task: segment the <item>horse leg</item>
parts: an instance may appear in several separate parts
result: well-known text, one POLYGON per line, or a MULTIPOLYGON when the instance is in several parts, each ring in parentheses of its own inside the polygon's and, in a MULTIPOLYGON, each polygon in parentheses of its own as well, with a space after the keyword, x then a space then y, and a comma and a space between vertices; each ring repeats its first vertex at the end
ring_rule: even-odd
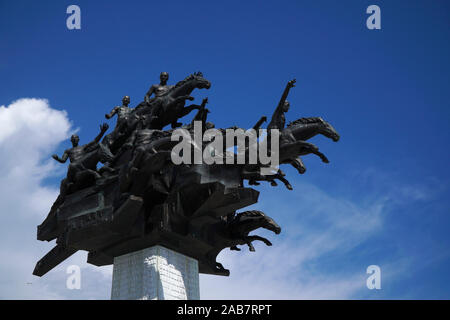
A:
POLYGON ((293 190, 292 186, 286 178, 284 178, 285 174, 279 169, 275 177, 285 184, 286 188, 289 190, 293 190))
MULTIPOLYGON (((175 98, 165 106, 165 109, 168 110, 173 109, 179 104, 184 104, 186 100, 190 100, 191 101, 195 99, 192 96, 188 95, 184 95, 175 98)), ((199 105, 198 107, 200 107, 199 105)))
POLYGON ((289 162, 295 169, 297 169, 300 174, 304 174, 306 170, 306 168, 303 163, 303 162, 299 156, 298 158, 294 159, 289 162))
POLYGON ((176 98, 174 98, 174 100, 167 106, 172 106, 178 104, 182 102, 186 102, 184 101, 188 100, 192 101, 195 98, 189 95, 182 95, 184 96, 180 96, 176 98))
POLYGON ((284 178, 285 174, 279 169, 276 174, 272 175, 261 175, 260 173, 254 172, 245 173, 243 174, 243 178, 249 180, 249 185, 259 185, 258 180, 261 181, 268 181, 271 185, 272 186, 276 186, 278 185, 275 179, 277 179, 284 183, 284 184, 288 190, 292 190, 293 189, 291 185, 288 180, 284 178))
POLYGON ((317 150, 317 151, 311 153, 315 154, 321 158, 322 162, 327 163, 329 163, 329 160, 328 159, 324 154, 317 150))
POLYGON ((246 240, 246 242, 249 248, 249 251, 254 252, 255 250, 255 249, 251 241, 250 240, 246 240))
POLYGON ((246 236, 252 240, 250 241, 254 241, 256 240, 264 242, 267 246, 272 246, 272 243, 267 239, 263 237, 256 235, 252 235, 250 236, 246 236))
POLYGON ((248 185, 256 185, 254 186, 260 185, 260 183, 253 179, 250 179, 248 183, 250 184, 248 185))
POLYGON ((267 239, 256 235, 252 235, 250 236, 246 236, 244 239, 244 240, 247 244, 249 246, 249 250, 253 252, 255 249, 253 245, 252 246, 252 241, 256 241, 256 240, 264 242, 267 246, 272 246, 272 243, 267 239))
POLYGON ((319 151, 319 148, 313 144, 303 141, 298 141, 294 143, 304 149, 300 149, 299 156, 304 155, 310 154, 314 154, 320 157, 323 162, 328 163, 329 163, 329 161, 325 155, 319 151))
POLYGON ((299 155, 304 155, 310 153, 314 154, 320 157, 323 162, 325 163, 329 163, 329 161, 327 157, 322 153, 320 152, 318 147, 312 144, 308 143, 305 143, 309 145, 305 145, 305 146, 307 150, 303 151, 306 153, 302 153, 299 155))
POLYGON ((291 185, 287 179, 285 179, 282 173, 278 172, 278 173, 273 176, 275 177, 268 176, 264 179, 270 182, 271 186, 276 186, 278 185, 275 179, 277 179, 284 183, 284 184, 288 190, 293 190, 293 189, 291 185))
POLYGON ((194 98, 188 95, 184 95, 176 98, 165 107, 167 111, 168 110, 173 109, 177 109, 177 105, 179 104, 183 105, 181 107, 181 112, 178 113, 175 120, 171 122, 171 128, 173 129, 182 126, 182 122, 177 122, 178 119, 183 117, 191 111, 190 109, 188 113, 184 112, 184 108, 183 107, 185 103, 186 100, 193 100, 194 98))
POLYGON ((199 105, 192 104, 192 105, 187 106, 183 107, 180 113, 180 117, 183 117, 190 113, 191 111, 196 110, 200 110, 202 107, 199 105))

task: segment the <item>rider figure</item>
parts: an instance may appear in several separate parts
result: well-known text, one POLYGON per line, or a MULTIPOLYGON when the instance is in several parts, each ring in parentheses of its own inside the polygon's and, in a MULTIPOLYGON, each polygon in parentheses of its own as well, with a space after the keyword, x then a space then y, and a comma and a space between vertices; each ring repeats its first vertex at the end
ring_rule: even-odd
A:
POLYGON ((108 119, 112 118, 113 116, 117 114, 117 121, 116 126, 114 130, 114 132, 122 132, 126 127, 128 123, 129 117, 132 110, 132 109, 128 107, 128 106, 130 102, 130 97, 125 95, 122 99, 122 106, 117 106, 113 108, 109 114, 105 114, 105 118, 108 119))
POLYGON ((288 112, 290 105, 288 101, 286 100, 289 92, 290 88, 294 87, 295 85, 296 80, 294 79, 287 83, 286 87, 281 98, 279 103, 272 116, 272 118, 267 128, 268 132, 269 135, 270 133, 269 129, 276 129, 280 130, 284 129, 285 125, 285 113, 288 112))
MULTIPOLYGON (((70 162, 68 170, 67 177, 68 182, 73 182, 77 173, 84 170, 90 170, 95 171, 97 167, 86 167, 83 161, 88 153, 92 152, 97 147, 99 142, 101 138, 108 128, 108 124, 105 123, 100 126, 100 132, 95 139, 91 142, 87 144, 80 146, 78 145, 79 141, 79 136, 75 134, 71 136, 72 148, 66 149, 60 159, 57 154, 51 155, 55 160, 61 163, 65 163, 70 158, 70 162)), ((98 173, 95 175, 98 176, 98 173)))
POLYGON ((145 96, 144 101, 149 105, 152 99, 150 98, 152 94, 154 94, 156 98, 161 96, 167 93, 173 86, 171 85, 167 85, 167 82, 169 78, 169 74, 166 72, 161 72, 160 77, 160 82, 161 83, 152 85, 149 90, 145 96))
MULTIPOLYGON (((145 96, 144 101, 147 106, 151 105, 154 100, 166 94, 173 86, 171 85, 166 85, 170 75, 166 72, 161 72, 160 77, 160 83, 152 85, 145 96), (153 98, 150 97, 154 94, 153 98)), ((162 109, 160 103, 156 103, 151 107, 151 111, 152 117, 150 121, 155 121, 160 115, 162 109)))
POLYGON ((109 119, 117 114, 117 120, 115 128, 112 133, 108 134, 105 138, 102 143, 107 145, 106 146, 110 149, 115 141, 116 141, 121 137, 130 133, 131 130, 134 126, 138 120, 137 116, 133 113, 133 109, 129 108, 130 98, 129 96, 124 96, 122 100, 122 106, 117 106, 113 108, 109 114, 105 114, 105 118, 109 119))

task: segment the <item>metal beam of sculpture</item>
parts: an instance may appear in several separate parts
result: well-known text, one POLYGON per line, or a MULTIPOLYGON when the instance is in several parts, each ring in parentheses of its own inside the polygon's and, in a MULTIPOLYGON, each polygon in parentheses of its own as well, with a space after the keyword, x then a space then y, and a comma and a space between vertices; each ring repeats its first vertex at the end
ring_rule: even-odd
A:
MULTIPOLYGON (((214 124, 206 121, 209 110, 205 108, 209 100, 204 98, 201 105, 185 106, 187 100, 194 100, 190 95, 194 89, 209 89, 211 83, 198 71, 173 86, 167 85, 168 73, 161 73, 161 83, 151 87, 144 100, 135 108, 129 108, 130 98, 126 95, 120 105, 104 116, 108 119, 117 114, 117 124, 113 131, 100 140, 108 128, 108 124, 102 124, 100 134, 90 143, 80 146, 78 136, 72 136, 73 147, 65 151, 61 159, 53 154, 54 159, 60 162, 70 161, 67 177, 61 183, 60 193, 43 223, 38 226, 37 240, 48 241, 56 240, 56 246, 37 263, 33 274, 42 276, 78 250, 88 250, 88 263, 99 266, 112 264, 115 257, 159 244, 198 260, 200 273, 220 275, 229 275, 229 271, 216 261, 217 255, 224 249, 239 250, 238 245, 246 245, 254 252, 253 241, 260 241, 270 246, 270 240, 249 233, 259 228, 264 228, 279 234, 282 230, 273 219, 260 211, 237 211, 257 202, 259 192, 243 184, 246 179, 249 185, 258 185, 260 181, 268 181, 275 187, 278 179, 289 189, 293 188, 278 167, 272 175, 261 175, 262 163, 220 164, 175 164, 170 160, 175 143, 171 137, 176 128, 182 128, 192 135, 195 128, 194 121, 199 121, 203 130, 214 128, 214 124), (198 110, 192 122, 183 126, 178 120, 193 110, 198 110), (162 130, 167 125, 172 125, 172 130, 162 130), (99 169, 97 163, 104 163, 99 169)), ((339 141, 339 135, 332 126, 321 118, 303 118, 293 121, 285 127, 285 112, 289 111, 288 92, 296 84, 294 79, 288 83, 280 101, 267 128, 279 130, 279 164, 291 164, 302 175, 306 169, 300 157, 309 154, 315 154, 327 163, 328 159, 312 144, 305 141, 320 133, 334 141, 339 141)), ((210 146, 202 140, 192 146, 202 153, 210 146)), ((259 129, 267 119, 263 116, 252 129, 259 129)), ((265 138, 270 147, 271 130, 265 138)), ((225 152, 218 157, 225 157, 230 155, 225 152)))

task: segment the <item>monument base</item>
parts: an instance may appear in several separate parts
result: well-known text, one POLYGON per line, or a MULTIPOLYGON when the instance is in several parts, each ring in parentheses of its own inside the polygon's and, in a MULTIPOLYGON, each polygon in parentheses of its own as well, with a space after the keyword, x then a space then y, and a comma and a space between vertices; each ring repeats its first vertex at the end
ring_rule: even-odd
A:
POLYGON ((152 247, 120 256, 114 258, 111 297, 112 300, 134 300, 141 299, 145 300, 149 299, 154 300, 197 300, 200 298, 199 289, 199 274, 198 261, 194 259, 161 246, 157 245, 152 247))

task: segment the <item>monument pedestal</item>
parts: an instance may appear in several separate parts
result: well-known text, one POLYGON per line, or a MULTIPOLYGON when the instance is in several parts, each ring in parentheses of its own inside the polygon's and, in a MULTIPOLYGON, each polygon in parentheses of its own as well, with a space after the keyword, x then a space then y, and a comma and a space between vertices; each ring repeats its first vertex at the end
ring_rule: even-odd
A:
POLYGON ((200 298, 199 289, 199 276, 198 261, 194 259, 161 246, 157 245, 152 247, 127 254, 114 258, 112 287, 111 296, 111 300, 132 300, 141 299, 145 300, 149 299, 154 300, 197 300, 200 298))

